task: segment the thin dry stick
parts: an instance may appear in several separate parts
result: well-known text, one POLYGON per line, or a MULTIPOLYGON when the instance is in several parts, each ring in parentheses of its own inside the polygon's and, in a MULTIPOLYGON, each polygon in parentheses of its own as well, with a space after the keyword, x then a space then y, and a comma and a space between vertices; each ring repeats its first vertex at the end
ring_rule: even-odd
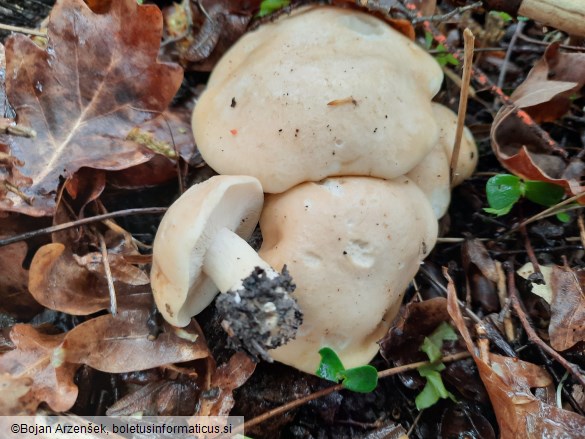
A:
POLYGON ((46 31, 41 31, 33 29, 26 28, 15 26, 0 23, 0 30, 3 30, 15 32, 32 35, 42 37, 47 37, 47 35, 46 31))
POLYGON ((110 312, 114 317, 117 313, 117 298, 114 284, 110 266, 108 258, 107 246, 104 238, 102 234, 98 233, 102 258, 102 261, 107 281, 110 298, 110 312))
POLYGON ((585 376, 578 366, 568 361, 555 350, 553 349, 539 337, 533 328, 523 308, 519 298, 515 283, 513 264, 510 260, 506 265, 508 284, 508 290, 514 310, 522 325, 527 335, 529 340, 553 358, 560 364, 585 388, 585 376))
POLYGON ((83 225, 101 221, 106 219, 118 217, 127 216, 146 214, 160 214, 166 212, 167 207, 152 207, 150 208, 140 208, 128 209, 90 217, 37 230, 24 233, 0 240, 0 247, 8 245, 13 243, 18 242, 68 229, 83 225))
POLYGON ((497 83, 497 87, 503 88, 505 80, 510 59, 516 45, 519 35, 522 33, 525 23, 524 21, 519 21, 516 26, 517 26, 509 44, 498 79, 497 83))
POLYGON ((454 146, 451 159, 450 168, 450 182, 453 181, 459 157, 461 142, 463 134, 465 118, 467 107, 473 62, 474 46, 474 38, 473 34, 469 28, 466 28, 463 33, 464 41, 464 59, 462 79, 458 112, 458 116, 454 146))
MULTIPOLYGON (((259 424, 271 418, 284 413, 311 401, 325 396, 337 391, 343 390, 342 384, 338 384, 326 388, 299 399, 293 401, 271 410, 244 423, 240 428, 233 432, 234 434, 259 424)), ((431 363, 427 361, 422 361, 385 370, 378 373, 378 378, 383 378, 391 376, 416 369, 422 366, 430 365, 431 363)), ((472 355, 468 352, 459 352, 459 353, 443 357, 441 360, 444 363, 452 362, 467 358, 472 355)))

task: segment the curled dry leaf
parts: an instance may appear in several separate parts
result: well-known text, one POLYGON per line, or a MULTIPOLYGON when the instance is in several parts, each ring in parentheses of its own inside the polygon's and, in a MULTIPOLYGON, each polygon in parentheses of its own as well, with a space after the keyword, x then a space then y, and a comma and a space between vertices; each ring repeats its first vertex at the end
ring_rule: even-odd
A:
POLYGON ((60 348, 65 334, 53 335, 42 334, 29 325, 19 324, 12 328, 10 336, 15 346, 13 350, 0 356, 0 373, 9 375, 14 382, 8 385, 11 387, 21 383, 23 378, 31 379, 30 391, 21 397, 28 401, 25 407, 20 408, 30 410, 27 414, 32 414, 38 405, 42 402, 46 402, 54 411, 65 411, 72 407, 76 399, 78 390, 73 380, 77 365, 66 363, 62 357, 60 348))
POLYGON ((166 323, 162 326, 164 331, 153 340, 149 339, 149 311, 144 309, 121 311, 116 317, 109 314, 92 319, 77 326, 67 334, 63 346, 65 359, 69 362, 85 364, 103 372, 118 373, 137 371, 153 368, 166 364, 191 361, 208 357, 209 353, 205 340, 198 325, 193 321, 186 328, 176 328, 166 323))
POLYGON ((230 412, 234 405, 233 391, 245 383, 255 370, 256 364, 248 355, 242 352, 236 352, 227 363, 222 365, 216 369, 211 378, 211 382, 205 394, 201 398, 200 405, 196 416, 227 416, 230 412))
POLYGON ((245 31, 255 12, 259 11, 260 0, 203 0, 199 2, 185 2, 165 8, 164 14, 170 41, 174 40, 172 49, 177 53, 170 56, 177 57, 180 62, 191 70, 204 71, 211 71, 214 65, 225 52, 245 31))
POLYGON ((585 53, 562 53, 557 43, 548 47, 542 59, 537 62, 523 83, 514 92, 510 97, 516 106, 504 106, 498 113, 493 123, 491 133, 492 147, 501 164, 512 173, 525 179, 543 181, 563 186, 568 194, 575 195, 583 191, 581 179, 585 173, 585 164, 578 158, 568 162, 560 154, 554 155, 560 148, 553 142, 544 138, 530 125, 523 121, 522 114, 518 109, 525 111, 536 122, 554 121, 566 113, 570 107, 572 94, 581 92, 585 83, 585 53))
POLYGON ((579 342, 585 340, 585 292, 583 288, 585 284, 585 272, 568 268, 554 266, 552 270, 551 279, 551 287, 553 295, 551 306, 551 319, 549 327, 550 343, 555 350, 563 351, 572 347, 579 342))
POLYGON ((552 380, 544 369, 536 365, 518 359, 489 353, 487 358, 481 358, 478 354, 457 302, 457 298, 453 282, 449 278, 448 291, 448 310, 474 359, 491 401, 494 409, 502 438, 527 438, 564 437, 568 438, 575 437, 575 432, 585 431, 585 419, 577 414, 556 407, 534 395, 531 389, 536 388, 544 388, 552 384, 552 380))
MULTIPOLYGON (((36 252, 31 264, 29 275, 29 290, 33 296, 39 303, 48 308, 74 315, 87 315, 108 308, 110 304, 109 290, 104 276, 94 274, 89 270, 78 263, 70 250, 62 244, 58 243, 44 245, 36 252)), ((152 303, 152 295, 149 287, 138 284, 138 286, 128 285, 121 282, 115 282, 119 309, 135 308, 141 304, 146 305, 152 303)))
POLYGON ((182 72, 179 66, 156 62, 162 30, 162 15, 154 5, 141 6, 134 0, 121 0, 112 2, 108 11, 102 14, 94 14, 82 0, 62 0, 53 7, 48 26, 48 44, 45 51, 24 35, 13 35, 6 42, 6 87, 8 98, 17 113, 18 123, 36 130, 36 138, 9 137, 4 140, 10 145, 10 154, 18 160, 11 169, 12 174, 18 172, 30 179, 28 185, 8 179, 19 191, 7 192, 0 201, 0 209, 40 216, 53 214, 55 207, 55 193, 59 183, 59 176, 69 177, 82 166, 108 170, 122 169, 147 161, 154 153, 125 138, 133 127, 150 119, 166 108, 181 83, 182 72))

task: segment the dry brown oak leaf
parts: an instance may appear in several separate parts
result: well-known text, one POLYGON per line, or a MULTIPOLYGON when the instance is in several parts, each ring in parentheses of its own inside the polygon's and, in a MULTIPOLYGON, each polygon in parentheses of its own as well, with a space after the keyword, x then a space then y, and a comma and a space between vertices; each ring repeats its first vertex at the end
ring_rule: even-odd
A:
POLYGON ((0 201, 0 210, 14 211, 36 216, 52 215, 55 208, 55 198, 60 176, 69 177, 82 166, 110 170, 119 170, 147 161, 155 153, 125 138, 132 128, 154 117, 166 108, 178 89, 182 80, 182 70, 178 65, 156 62, 162 31, 162 16, 158 8, 152 5, 139 6, 135 0, 121 0, 112 2, 109 10, 103 14, 95 14, 80 0, 60 0, 54 7, 49 19, 47 48, 42 49, 26 36, 12 35, 6 42, 6 86, 8 99, 17 113, 17 122, 36 131, 36 138, 7 138, 11 154, 20 162, 15 164, 18 171, 29 179, 28 185, 17 184, 17 189, 7 193, 0 201))
MULTIPOLYGON (((560 151, 560 147, 553 141, 546 140, 531 124, 523 122, 523 114, 528 114, 537 123, 554 121, 563 116, 570 109, 572 96, 583 93, 585 82, 585 53, 562 53, 558 44, 553 44, 547 48, 544 55, 534 66, 523 83, 510 96, 515 105, 503 106, 494 119, 491 132, 492 147, 496 156, 502 165, 512 173, 525 179, 543 181, 563 186, 568 195, 577 195, 585 189, 581 182, 585 172, 585 164, 580 157, 569 161, 554 153, 560 151), (519 109, 527 113, 518 112, 519 109)), ((584 203, 585 199, 581 197, 580 202, 584 203)))

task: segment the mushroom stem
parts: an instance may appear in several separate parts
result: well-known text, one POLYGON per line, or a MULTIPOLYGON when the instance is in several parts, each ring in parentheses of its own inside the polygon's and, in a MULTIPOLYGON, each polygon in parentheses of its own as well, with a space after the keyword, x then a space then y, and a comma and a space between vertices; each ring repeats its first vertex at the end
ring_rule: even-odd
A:
POLYGON ((203 264, 202 271, 208 275, 213 281, 218 289, 223 293, 240 289, 242 286, 242 281, 250 276, 256 267, 260 267, 265 271, 268 278, 273 279, 277 277, 278 273, 257 254, 244 239, 227 228, 222 228, 217 232, 208 248, 203 264))

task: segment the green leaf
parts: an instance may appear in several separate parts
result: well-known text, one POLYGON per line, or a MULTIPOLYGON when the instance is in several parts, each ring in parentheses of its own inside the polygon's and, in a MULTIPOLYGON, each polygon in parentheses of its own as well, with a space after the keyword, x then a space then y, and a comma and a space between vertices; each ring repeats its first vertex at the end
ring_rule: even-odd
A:
MULTIPOLYGON (((498 174, 498 175, 491 177, 486 184, 486 193, 488 202, 491 209, 494 209, 499 212, 503 211, 507 213, 523 194, 524 188, 520 179, 516 176, 508 174, 498 174)), ((499 213, 500 215, 505 213, 499 213)))
POLYGON ((361 393, 368 393, 372 391, 377 387, 378 379, 378 372, 374 366, 366 365, 345 370, 340 373, 340 375, 343 380, 342 385, 346 389, 361 393))
POLYGON ((321 359, 320 363, 316 372, 316 375, 322 378, 335 382, 339 382, 340 378, 341 378, 340 374, 345 371, 345 369, 340 359, 334 350, 325 346, 324 348, 320 349, 319 352, 321 359))
POLYGON ((419 411, 428 408, 432 406, 439 400, 439 396, 434 386, 428 380, 425 386, 421 392, 416 396, 415 401, 416 406, 419 411))
POLYGON ((561 222, 566 223, 570 222, 571 218, 569 214, 566 212, 559 212, 556 214, 556 218, 561 222))
POLYGON ((539 181, 524 181, 525 189, 525 197, 531 201, 544 206, 550 207, 558 203, 563 199, 565 192, 562 187, 551 183, 539 181))
POLYGON ((278 10, 288 6, 290 4, 290 0, 263 0, 260 6, 260 10, 257 16, 259 17, 263 17, 272 13, 278 10))
POLYGON ((513 20, 513 17, 509 14, 505 12, 501 11, 490 11, 490 15, 493 15, 501 18, 505 23, 509 22, 513 20))
POLYGON ((454 341, 458 339, 457 333, 454 330, 448 323, 442 322, 433 332, 430 336, 426 337, 421 345, 420 350, 426 353, 429 359, 429 361, 434 362, 441 358, 441 349, 442 345, 445 340, 450 340, 454 341))

